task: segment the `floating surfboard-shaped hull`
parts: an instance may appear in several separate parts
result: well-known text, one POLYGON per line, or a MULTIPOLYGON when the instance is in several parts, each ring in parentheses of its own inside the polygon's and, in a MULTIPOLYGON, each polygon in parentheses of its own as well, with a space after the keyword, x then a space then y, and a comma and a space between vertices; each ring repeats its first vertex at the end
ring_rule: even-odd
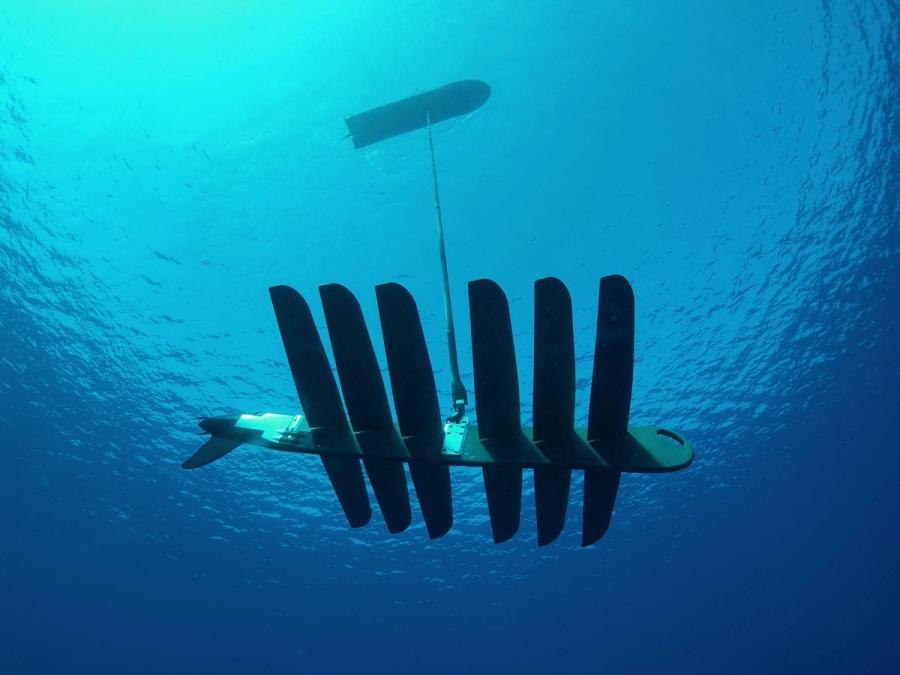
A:
POLYGON ((190 470, 217 460, 244 442, 287 452, 319 454, 351 528, 367 524, 371 514, 363 473, 364 469, 390 533, 403 532, 411 523, 411 506, 404 465, 408 466, 428 534, 434 539, 448 533, 453 521, 449 466, 482 467, 493 539, 497 544, 512 538, 520 527, 523 470, 534 470, 538 546, 554 541, 564 528, 573 469, 585 471, 581 545, 592 545, 606 533, 611 521, 622 472, 661 473, 685 469, 693 460, 693 449, 681 434, 662 427, 628 427, 634 356, 634 297, 629 283, 619 275, 601 279, 588 428, 574 428, 575 370, 571 298, 562 281, 551 277, 535 283, 534 428, 521 427, 518 375, 508 300, 498 285, 488 279, 469 283, 477 427, 464 419, 444 421, 440 414, 433 373, 416 305, 408 291, 398 284, 383 284, 376 289, 397 424, 391 416, 386 390, 360 305, 348 289, 333 283, 319 288, 338 375, 334 376, 307 303, 295 290, 282 285, 269 290, 304 414, 246 414, 204 419, 200 424, 212 437, 183 467, 190 470))
POLYGON ((489 98, 491 91, 487 83, 477 80, 465 80, 452 83, 423 93, 377 107, 359 114, 348 116, 345 121, 355 148, 361 148, 395 136, 426 127, 429 123, 433 124, 474 111, 489 98))

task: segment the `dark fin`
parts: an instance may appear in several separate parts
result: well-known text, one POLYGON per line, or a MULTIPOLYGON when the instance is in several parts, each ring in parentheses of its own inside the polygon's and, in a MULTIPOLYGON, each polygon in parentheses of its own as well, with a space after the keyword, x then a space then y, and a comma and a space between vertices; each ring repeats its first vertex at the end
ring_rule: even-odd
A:
MULTIPOLYGON (((289 364, 304 414, 310 427, 325 427, 350 441, 349 429, 334 377, 308 305, 297 291, 287 286, 276 286, 269 289, 289 364)), ((332 485, 351 527, 360 527, 371 519, 371 510, 359 459, 348 456, 321 456, 322 461, 332 485)))
POLYGON ((535 497, 538 546, 543 546, 556 540, 564 529, 571 482, 571 469, 553 465, 535 467, 534 474, 535 497))
POLYGON ((411 510, 407 485, 402 461, 370 457, 363 457, 363 463, 389 532, 395 534, 406 530, 411 523, 411 510))
POLYGON ((275 286, 269 290, 290 367, 303 411, 311 427, 347 428, 347 422, 340 396, 334 377, 309 307, 304 298, 293 288, 286 286, 275 286))
MULTIPOLYGON (((491 280, 470 281, 469 289, 476 404, 479 437, 494 457, 502 456, 504 461, 529 458, 531 450, 541 456, 532 443, 523 437, 520 424, 520 403, 516 359, 508 303, 502 289, 491 280)), ((520 521, 522 482, 522 468, 508 466, 486 466, 483 471, 494 541, 498 543, 510 539, 518 529, 520 521)))
POLYGON ((513 467, 491 465, 482 467, 486 494, 494 543, 502 543, 512 538, 519 528, 520 522, 522 487, 522 469, 513 467))
POLYGON ((395 407, 402 436, 442 433, 442 420, 432 368, 416 304, 410 293, 401 285, 394 283, 376 285, 376 293, 395 407))
MULTIPOLYGON (((534 404, 533 439, 540 443, 541 450, 552 463, 560 463, 566 459, 564 442, 570 439, 574 429, 575 385, 575 357, 571 298, 564 284, 558 279, 550 277, 535 282, 534 404)), ((555 540, 564 528, 571 481, 571 470, 553 465, 536 467, 534 473, 538 546, 543 546, 555 540)))
POLYGON ((489 86, 484 82, 476 80, 465 80, 456 82, 416 95, 380 106, 359 114, 348 116, 345 120, 349 132, 357 149, 394 136, 425 127, 429 120, 432 124, 471 112, 482 105, 488 98, 491 91, 489 86))
POLYGON ((515 435, 521 432, 520 419, 520 401, 516 359, 508 303, 502 290, 494 281, 484 279, 470 282, 468 286, 469 290, 476 406, 478 418, 479 436, 483 438, 495 438, 515 435))
POLYGON ((219 437, 211 437, 208 441, 201 446, 196 452, 181 465, 182 469, 188 470, 198 468, 206 465, 224 456, 240 445, 241 441, 235 441, 219 437))
POLYGON ((542 440, 567 433, 574 429, 575 387, 575 363, 572 308, 570 296, 564 284, 558 279, 550 277, 535 281, 534 394, 534 440, 542 440))
POLYGON ((351 424, 355 432, 394 429, 386 393, 375 354, 359 303, 348 289, 338 284, 328 284, 319 289, 338 374, 351 424))
POLYGON ((601 278, 597 327, 588 426, 588 440, 620 437, 627 432, 632 390, 634 351, 634 295, 629 283, 624 277, 616 275, 601 278))
POLYGON ((606 469, 586 469, 584 475, 584 494, 582 536, 582 546, 588 546, 598 541, 608 530, 615 502, 621 474, 617 471, 606 469))
MULTIPOLYGON (((443 438, 442 422, 432 368, 415 301, 404 287, 394 282, 375 287, 395 407, 401 433, 405 437, 433 438, 439 446, 443 438)), ((450 474, 448 466, 419 461, 425 457, 416 457, 417 444, 409 443, 414 460, 409 463, 409 469, 429 536, 433 539, 444 535, 452 528, 453 518, 450 474)))
POLYGON ((430 539, 436 539, 446 535, 453 526, 452 496, 449 466, 423 461, 411 460, 408 465, 428 533, 430 539))
POLYGON ((350 456, 332 455, 322 455, 321 460, 337 497, 351 528, 356 528, 364 526, 370 521, 372 513, 359 459, 350 456))
MULTIPOLYGON (((624 277, 616 275, 601 278, 597 327, 587 436, 589 440, 620 440, 626 435, 630 410, 633 376, 634 346, 634 296, 630 285, 624 277)), ((608 529, 620 480, 620 473, 614 470, 588 469, 585 473, 582 545, 587 546, 599 540, 608 529)))
POLYGON ((377 360, 359 303, 349 290, 339 284, 328 284, 319 289, 338 373, 351 424, 355 432, 380 432, 373 436, 357 435, 357 440, 363 452, 363 463, 389 531, 394 534, 405 530, 411 524, 411 512, 407 484, 402 461, 381 457, 385 452, 375 445, 391 444, 395 452, 406 452, 401 439, 395 430, 377 360))

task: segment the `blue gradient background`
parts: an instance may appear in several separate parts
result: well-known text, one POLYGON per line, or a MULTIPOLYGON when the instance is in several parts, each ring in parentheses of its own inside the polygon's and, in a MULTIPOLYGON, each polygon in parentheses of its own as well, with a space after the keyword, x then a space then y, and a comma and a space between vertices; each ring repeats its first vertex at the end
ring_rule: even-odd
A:
POLYGON ((344 2, 62 2, 7 2, 0 7, 0 673, 215 673, 896 672, 900 664, 900 497, 897 453, 900 176, 900 8, 896 2, 344 2), (344 139, 344 115, 469 76, 489 81, 494 95, 480 111, 435 129, 464 379, 472 383, 465 282, 485 275, 498 281, 510 296, 526 419, 530 418, 532 282, 556 274, 570 287, 575 308, 579 423, 585 422, 599 276, 618 272, 632 279, 638 303, 633 421, 676 428, 692 439, 698 454, 690 470, 667 476, 625 476, 608 536, 591 549, 579 549, 581 482, 576 477, 566 530, 554 546, 536 549, 531 476, 527 477, 522 530, 511 543, 492 546, 479 471, 454 471, 456 525, 448 537, 429 543, 417 511, 410 532, 390 538, 378 514, 364 530, 348 530, 317 460, 243 448, 215 465, 188 474, 178 466, 198 445, 193 416, 237 411, 298 409, 266 288, 287 282, 314 299, 319 283, 342 282, 359 296, 383 360, 373 286, 392 279, 408 285, 419 303, 443 399, 449 390, 425 137, 417 133, 358 152, 344 139))

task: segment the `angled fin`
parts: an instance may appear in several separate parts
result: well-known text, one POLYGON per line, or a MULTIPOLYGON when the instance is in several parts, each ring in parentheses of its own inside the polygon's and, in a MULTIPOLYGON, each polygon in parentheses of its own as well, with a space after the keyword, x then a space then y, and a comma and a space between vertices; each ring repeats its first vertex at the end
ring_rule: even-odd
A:
MULTIPOLYGON (((520 405, 516 359, 508 303, 502 289, 492 281, 485 279, 469 282, 469 292, 478 432, 483 444, 493 456, 501 460, 512 461, 543 457, 534 445, 524 437, 520 424, 520 405)), ((522 468, 502 465, 482 467, 494 541, 498 543, 508 540, 514 535, 520 523, 522 484, 522 468)))
POLYGON ((502 290, 494 281, 483 279, 468 283, 469 292, 476 402, 480 438, 503 438, 521 433, 520 418, 520 402, 516 359, 508 303, 502 290))
POLYGON ((519 468, 503 466, 484 466, 482 469, 494 543, 502 543, 512 538, 518 530, 520 523, 523 471, 519 468))
POLYGON ((620 480, 621 473, 610 469, 586 469, 584 473, 584 493, 582 535, 582 546, 588 546, 598 541, 607 531, 610 523, 620 480))
POLYGON ((571 482, 571 469, 551 465, 547 466, 534 467, 534 480, 538 547, 554 542, 564 529, 571 482))
POLYGON ((322 455, 321 460, 333 488, 351 528, 358 528, 366 525, 371 519, 371 508, 366 490, 359 459, 354 457, 335 455, 322 455))
POLYGON ((240 445, 242 441, 236 441, 220 437, 212 436, 196 452, 181 465, 182 469, 188 470, 198 468, 206 465, 219 459, 227 454, 240 445))
POLYGON ((363 462, 370 482, 383 515, 389 532, 393 534, 401 532, 407 529, 411 522, 411 511, 408 490, 402 461, 377 457, 368 457, 364 455, 363 462))
POLYGON ((634 351, 634 296, 630 285, 624 277, 616 275, 601 278, 598 312, 598 317, 588 423, 588 441, 619 437, 626 434, 630 411, 633 375, 634 351))
MULTIPOLYGON (((401 285, 394 283, 378 285, 376 291, 395 408, 401 433, 405 438, 416 437, 435 447, 432 451, 439 453, 443 440, 442 422, 432 368, 416 304, 410 293, 401 285)), ((409 469, 429 536, 434 539, 444 535, 452 528, 453 516, 449 466, 423 461, 428 455, 417 443, 409 443, 409 448, 414 458, 409 462, 409 469)))
POLYGON ((550 277, 535 282, 535 307, 533 429, 533 438, 552 465, 535 467, 534 472, 538 546, 543 546, 555 540, 564 528, 571 481, 571 470, 551 463, 565 461, 567 447, 574 432, 575 386, 575 357, 571 298, 564 284, 558 279, 550 277))
MULTIPOLYGON (((627 433, 632 390, 634 351, 634 296, 630 285, 624 277, 615 275, 601 278, 593 372, 588 424, 588 440, 602 455, 604 447, 623 438, 627 433)), ((582 545, 587 546, 599 540, 608 529, 620 480, 620 472, 610 469, 587 469, 585 473, 582 545)))
POLYGON ((288 360, 302 408, 311 427, 347 428, 347 420, 336 383, 308 304, 296 290, 287 286, 277 286, 269 289, 288 360))
POLYGON ((375 444, 389 444, 395 451, 408 455, 401 439, 395 430, 377 360, 359 303, 348 289, 338 284, 328 284, 319 289, 338 373, 351 424, 363 454, 363 463, 389 531, 394 534, 404 530, 411 524, 411 512, 407 484, 402 461, 377 456, 384 454, 375 444), (367 436, 359 432, 380 432, 367 436))
POLYGON ((447 534, 453 525, 453 518, 452 497, 449 466, 418 460, 411 460, 408 465, 428 534, 430 539, 437 539, 447 534))
POLYGON ((397 283, 387 283, 376 286, 376 294, 394 400, 399 426, 403 436, 422 435, 441 433, 443 424, 430 360, 415 301, 407 289, 397 283))
MULTIPOLYGON (((331 436, 340 436, 343 443, 356 446, 349 428, 334 378, 308 305, 297 291, 287 286, 274 286, 269 290, 286 353, 301 405, 314 434, 316 427, 326 427, 331 436)), ((322 456, 322 461, 334 490, 351 527, 361 527, 371 519, 371 510, 359 459, 351 456, 322 456)))

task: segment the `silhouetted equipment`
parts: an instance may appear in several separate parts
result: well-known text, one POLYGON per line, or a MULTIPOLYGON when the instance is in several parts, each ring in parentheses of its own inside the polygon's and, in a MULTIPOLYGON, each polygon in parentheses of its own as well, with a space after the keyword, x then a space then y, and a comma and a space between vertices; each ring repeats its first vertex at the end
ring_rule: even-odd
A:
POLYGON ((206 418, 199 425, 213 437, 183 465, 192 469, 218 459, 244 442, 287 452, 319 454, 351 528, 368 523, 371 513, 362 471, 363 466, 390 532, 401 532, 411 523, 410 501, 403 465, 407 463, 429 536, 442 537, 453 526, 449 466, 482 467, 494 541, 509 540, 519 528, 523 469, 534 469, 536 516, 539 545, 553 541, 564 527, 572 469, 585 471, 582 544, 596 542, 608 528, 621 472, 651 473, 676 471, 688 467, 694 455, 691 446, 679 433, 658 427, 628 427, 633 365, 634 305, 630 284, 621 275, 602 278, 587 429, 574 427, 575 365, 571 300, 561 280, 547 277, 535 283, 534 428, 521 427, 518 373, 508 303, 502 289, 489 279, 469 283, 477 426, 442 420, 431 364, 415 302, 406 289, 394 282, 375 287, 397 423, 392 419, 380 370, 359 303, 346 287, 332 284, 319 288, 346 411, 306 300, 287 285, 269 289, 303 413, 298 415, 266 413, 206 418))
POLYGON ((363 526, 372 518, 363 467, 390 533, 409 528, 412 516, 404 465, 408 468, 429 537, 440 538, 452 528, 453 517, 449 466, 481 467, 494 542, 505 542, 519 530, 524 469, 533 469, 538 546, 553 542, 564 529, 572 470, 584 470, 582 546, 599 541, 609 526, 622 472, 657 473, 685 469, 693 460, 693 449, 681 434, 661 427, 629 427, 634 357, 634 296, 630 285, 622 275, 601 278, 587 429, 575 427, 575 357, 571 298, 563 282, 553 277, 535 282, 533 428, 522 427, 517 362, 508 302, 500 286, 486 278, 468 284, 477 426, 466 417, 467 394, 459 373, 431 129, 431 124, 476 109, 489 97, 490 87, 479 81, 462 81, 346 118, 356 148, 415 129, 428 128, 451 370, 451 415, 442 417, 431 363, 415 301, 406 288, 391 282, 375 288, 397 423, 393 420, 379 365, 359 302, 346 287, 333 283, 319 288, 341 394, 307 302, 297 291, 285 285, 270 288, 270 295, 303 414, 257 413, 205 418, 199 424, 212 438, 181 466, 190 470, 219 459, 243 443, 289 452, 319 454, 350 527, 363 526))

